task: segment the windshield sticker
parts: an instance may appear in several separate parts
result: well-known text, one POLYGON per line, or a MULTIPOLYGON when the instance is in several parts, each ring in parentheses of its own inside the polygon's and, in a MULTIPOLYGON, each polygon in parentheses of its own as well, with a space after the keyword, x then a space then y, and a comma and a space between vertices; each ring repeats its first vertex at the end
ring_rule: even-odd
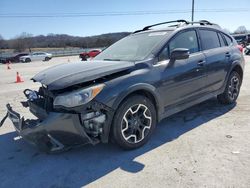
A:
POLYGON ((166 32, 154 32, 152 33, 151 33, 147 36, 155 36, 164 35, 168 33, 166 32))

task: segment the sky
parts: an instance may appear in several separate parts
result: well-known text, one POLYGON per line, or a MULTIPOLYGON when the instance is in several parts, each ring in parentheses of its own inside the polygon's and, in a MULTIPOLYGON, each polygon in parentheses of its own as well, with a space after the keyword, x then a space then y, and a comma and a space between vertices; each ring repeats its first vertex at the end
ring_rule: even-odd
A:
MULTIPOLYGON (((171 20, 182 19, 191 20, 191 14, 192 0, 115 0, 28 0, 0 0, 0 35, 5 39, 13 38, 24 32, 34 35, 46 35, 50 33, 59 34, 66 34, 76 36, 91 36, 105 33, 129 31, 130 32, 140 29, 147 25, 171 20)), ((243 25, 250 30, 250 11, 247 11, 250 0, 195 0, 195 9, 194 20, 207 20, 219 24, 222 28, 226 28, 233 32, 239 26, 243 25)))

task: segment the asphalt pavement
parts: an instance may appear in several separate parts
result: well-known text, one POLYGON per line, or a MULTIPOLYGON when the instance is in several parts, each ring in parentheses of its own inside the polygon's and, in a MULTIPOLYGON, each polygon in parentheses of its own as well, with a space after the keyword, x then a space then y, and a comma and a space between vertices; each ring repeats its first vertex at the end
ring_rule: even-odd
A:
MULTIPOLYGON (((49 155, 41 152, 18 137, 10 121, 6 120, 4 126, 0 128, 0 187, 49 187, 53 188, 66 187, 115 187, 197 187, 250 187, 250 80, 250 56, 245 57, 246 64, 243 83, 237 104, 224 106, 218 103, 216 99, 212 99, 165 119, 159 123, 150 141, 144 147, 131 151, 125 151, 112 144, 99 144, 95 146, 89 145, 58 154, 49 155)), ((12 64, 11 69, 7 70, 6 65, 0 65, 0 119, 5 115, 5 105, 8 101, 13 105, 14 109, 26 117, 31 117, 30 113, 20 105, 19 101, 24 99, 22 91, 26 88, 38 88, 39 84, 34 83, 29 79, 36 73, 46 68, 62 63, 73 63, 81 60, 76 56, 54 58, 48 62, 35 62, 24 64, 12 64), (20 74, 24 82, 15 84, 16 72, 20 74)))

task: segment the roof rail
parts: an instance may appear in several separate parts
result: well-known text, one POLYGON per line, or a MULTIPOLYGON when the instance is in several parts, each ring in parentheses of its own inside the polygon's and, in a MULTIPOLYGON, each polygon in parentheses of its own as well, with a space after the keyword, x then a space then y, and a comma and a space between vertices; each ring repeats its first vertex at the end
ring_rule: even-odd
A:
POLYGON ((138 30, 132 33, 137 33, 143 31, 149 30, 150 28, 155 26, 167 24, 172 23, 179 23, 177 24, 168 26, 171 27, 180 27, 182 22, 185 25, 190 25, 188 24, 194 25, 192 24, 207 25, 213 25, 219 27, 220 27, 219 25, 212 23, 206 20, 203 20, 191 22, 184 20, 173 20, 175 21, 171 21, 159 23, 151 25, 145 27, 141 30, 138 30))
MULTIPOLYGON (((151 25, 145 27, 141 30, 138 30, 133 33, 138 33, 139 32, 148 30, 152 27, 156 26, 161 25, 172 23, 177 23, 175 22, 179 23, 183 23, 188 24, 189 22, 185 20, 172 20, 174 21, 163 22, 151 25)), ((178 26, 177 24, 176 26, 178 26)))
POLYGON ((219 28, 222 28, 217 24, 213 23, 206 20, 199 20, 201 21, 188 22, 193 25, 194 24, 204 25, 202 26, 206 25, 215 26, 219 28))

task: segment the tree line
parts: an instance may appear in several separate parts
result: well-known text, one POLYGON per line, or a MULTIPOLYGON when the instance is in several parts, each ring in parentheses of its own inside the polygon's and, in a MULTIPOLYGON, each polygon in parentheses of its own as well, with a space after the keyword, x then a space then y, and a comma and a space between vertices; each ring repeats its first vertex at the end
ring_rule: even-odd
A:
MULTIPOLYGON (((105 47, 109 46, 120 39, 130 34, 129 32, 110 33, 87 37, 72 36, 64 34, 53 34, 34 36, 31 34, 24 32, 14 38, 9 40, 5 40, 0 36, 0 49, 13 49, 17 52, 21 52, 27 50, 31 51, 31 48, 62 48, 73 47, 86 48, 105 47)), ((232 34, 239 34, 249 33, 250 31, 245 28, 247 27, 243 26, 239 26, 233 33, 226 29, 223 30, 225 31, 232 34)))
POLYGON ((120 39, 130 34, 129 32, 110 33, 87 37, 69 36, 71 35, 61 34, 49 34, 45 36, 46 35, 33 36, 28 33, 24 32, 14 38, 9 40, 5 40, 0 36, 0 49, 13 49, 17 52, 21 52, 33 48, 60 48, 75 47, 86 48, 105 47, 109 46, 120 39))

